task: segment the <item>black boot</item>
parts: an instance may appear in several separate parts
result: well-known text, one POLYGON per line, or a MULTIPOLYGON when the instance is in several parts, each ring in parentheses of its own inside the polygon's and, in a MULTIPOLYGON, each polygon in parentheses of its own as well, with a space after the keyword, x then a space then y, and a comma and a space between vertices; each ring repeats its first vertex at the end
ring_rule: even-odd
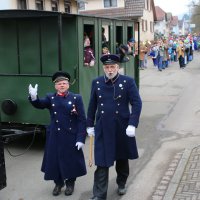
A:
POLYGON ((73 195, 71 194, 75 191, 74 190, 75 181, 67 181, 65 182, 66 186, 65 194, 66 196, 73 195))
POLYGON ((62 190, 63 185, 55 185, 55 186, 52 193, 53 195, 54 196, 58 196, 61 192, 61 188, 62 190))

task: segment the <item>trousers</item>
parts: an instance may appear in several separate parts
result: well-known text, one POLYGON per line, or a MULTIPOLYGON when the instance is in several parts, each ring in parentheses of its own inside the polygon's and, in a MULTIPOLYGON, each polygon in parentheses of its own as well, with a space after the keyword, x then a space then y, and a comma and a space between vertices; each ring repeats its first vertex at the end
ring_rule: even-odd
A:
MULTIPOLYGON (((97 166, 97 167, 94 174, 94 179, 93 192, 93 196, 98 198, 104 200, 107 198, 107 194, 109 177, 109 167, 105 167, 97 166)), ((129 175, 129 163, 127 159, 125 160, 116 160, 115 169, 117 173, 116 184, 117 182, 118 187, 124 188, 127 181, 127 179, 129 175)))
POLYGON ((63 180, 61 177, 61 175, 59 175, 58 179, 54 180, 54 183, 57 185, 63 186, 64 184, 65 182, 65 184, 70 186, 73 185, 76 180, 76 178, 74 178, 63 180))

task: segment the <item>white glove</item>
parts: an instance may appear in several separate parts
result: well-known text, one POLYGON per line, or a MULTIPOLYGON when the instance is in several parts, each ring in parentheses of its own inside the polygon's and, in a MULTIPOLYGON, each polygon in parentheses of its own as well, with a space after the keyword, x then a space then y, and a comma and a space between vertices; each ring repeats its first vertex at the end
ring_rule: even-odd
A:
POLYGON ((88 127, 87 130, 88 136, 90 136, 90 137, 95 135, 94 131, 94 127, 88 127))
POLYGON ((31 97, 32 102, 33 101, 37 99, 37 96, 38 84, 35 85, 35 87, 32 87, 31 83, 29 86, 29 93, 31 97))
POLYGON ((78 147, 77 148, 79 151, 84 145, 84 143, 80 142, 76 142, 76 145, 74 145, 78 147))
POLYGON ((88 65, 93 66, 95 65, 95 60, 91 60, 90 64, 88 65))
POLYGON ((126 135, 130 137, 135 137, 135 127, 132 125, 128 125, 128 126, 126 130, 126 135))

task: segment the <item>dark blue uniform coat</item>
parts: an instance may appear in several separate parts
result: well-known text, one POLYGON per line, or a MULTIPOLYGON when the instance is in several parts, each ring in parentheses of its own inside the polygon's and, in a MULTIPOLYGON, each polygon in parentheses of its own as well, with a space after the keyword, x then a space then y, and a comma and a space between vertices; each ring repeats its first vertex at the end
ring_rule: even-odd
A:
POLYGON ((44 156, 42 166, 42 170, 45 174, 45 180, 58 180, 60 175, 63 180, 71 178, 75 178, 86 174, 86 169, 84 157, 82 149, 78 150, 76 146, 75 147, 76 142, 80 142, 84 143, 86 135, 86 120, 84 108, 81 96, 70 92, 63 97, 56 94, 47 94, 46 98, 36 100, 31 102, 34 107, 41 109, 45 108, 49 109, 51 120, 50 126, 47 128, 46 143, 44 156))
POLYGON ((105 76, 98 77, 97 79, 93 80, 92 84, 91 95, 88 109, 87 124, 88 127, 93 127, 96 118, 95 133, 95 163, 97 166, 108 167, 112 166, 115 160, 122 159, 134 159, 138 158, 138 154, 135 137, 128 137, 126 134, 126 129, 128 125, 138 126, 141 111, 142 103, 134 80, 130 77, 118 74, 112 81, 107 79, 105 76))

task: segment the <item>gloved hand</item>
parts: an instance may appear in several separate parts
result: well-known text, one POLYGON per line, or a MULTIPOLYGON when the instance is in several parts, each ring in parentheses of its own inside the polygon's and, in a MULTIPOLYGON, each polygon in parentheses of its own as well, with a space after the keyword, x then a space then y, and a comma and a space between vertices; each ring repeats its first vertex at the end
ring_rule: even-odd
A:
POLYGON ((90 64, 88 65, 90 66, 94 66, 95 64, 95 60, 91 60, 90 64))
POLYGON ((38 84, 35 85, 35 87, 32 87, 31 83, 29 86, 29 93, 31 97, 32 102, 33 101, 37 99, 37 96, 38 84))
POLYGON ((126 130, 126 135, 130 137, 135 137, 135 127, 132 125, 128 125, 128 126, 126 130))
POLYGON ((95 135, 94 131, 94 127, 87 127, 87 132, 89 137, 90 135, 90 137, 95 135))
POLYGON ((79 151, 84 145, 84 143, 80 142, 76 142, 76 145, 74 145, 78 147, 77 148, 79 151))

